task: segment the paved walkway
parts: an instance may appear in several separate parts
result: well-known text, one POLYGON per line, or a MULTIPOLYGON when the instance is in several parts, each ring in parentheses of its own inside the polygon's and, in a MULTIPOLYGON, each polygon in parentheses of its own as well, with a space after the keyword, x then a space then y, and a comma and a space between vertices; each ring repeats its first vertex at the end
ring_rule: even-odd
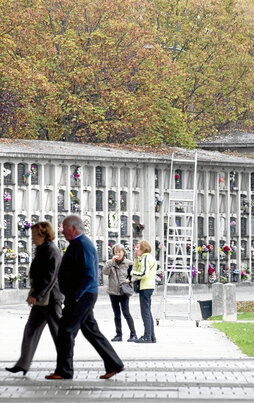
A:
MULTIPOLYGON (((1 324, 0 339, 0 403, 7 402, 61 402, 102 402, 121 400, 125 402, 187 402, 214 402, 220 400, 232 402, 249 401, 254 402, 254 359, 247 357, 219 331, 210 327, 209 321, 201 321, 198 328, 195 321, 177 321, 161 320, 156 328, 157 344, 139 344, 126 342, 129 334, 125 321, 123 322, 124 342, 114 343, 114 347, 124 361, 126 370, 108 381, 100 380, 99 375, 105 372, 102 362, 89 343, 79 333, 75 347, 75 378, 71 381, 46 381, 43 376, 54 370, 56 356, 54 346, 47 329, 44 332, 31 368, 27 376, 13 375, 4 370, 5 366, 12 366, 19 355, 22 334, 29 312, 29 307, 22 305, 0 306, 1 324)), ((108 297, 102 291, 96 306, 95 315, 103 332, 110 340, 114 335, 114 325, 112 312, 108 297)), ((138 335, 142 334, 143 327, 140 319, 138 297, 131 297, 131 311, 133 315, 138 335)), ((252 300, 252 289, 237 290, 237 300, 252 300)), ((161 298, 158 293, 154 298, 153 309, 156 317, 161 298)), ((196 299, 210 299, 210 292, 196 295, 196 299)), ((195 319, 201 319, 197 302, 194 311, 195 319)), ((174 307, 177 312, 182 309, 181 298, 174 307)))

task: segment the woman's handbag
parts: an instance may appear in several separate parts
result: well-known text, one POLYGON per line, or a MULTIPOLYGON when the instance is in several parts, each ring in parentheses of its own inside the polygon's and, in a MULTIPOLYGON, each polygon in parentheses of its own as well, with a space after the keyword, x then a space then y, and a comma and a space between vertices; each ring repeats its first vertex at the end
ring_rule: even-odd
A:
POLYGON ((139 293, 140 289, 140 280, 135 280, 133 284, 134 291, 135 293, 139 293))
MULTIPOLYGON (((128 296, 128 297, 133 295, 133 289, 131 285, 129 284, 131 283, 121 283, 123 284, 119 284, 120 294, 123 295, 128 296)), ((119 283, 119 277, 116 269, 116 275, 119 283)))
MULTIPOLYGON (((36 299, 36 303, 33 305, 40 306, 45 306, 49 305, 49 301, 51 290, 51 289, 47 291, 47 292, 42 299, 39 300, 41 301, 37 301, 36 299)), ((28 297, 33 293, 34 289, 32 287, 29 292, 28 297)))
POLYGON ((120 291, 121 295, 132 296, 133 294, 133 290, 132 286, 128 283, 124 283, 120 285, 120 291))
MULTIPOLYGON (((53 288, 56 282, 56 280, 55 280, 46 293, 43 298, 38 301, 36 300, 35 306, 48 306, 49 304, 50 295, 53 288)), ((32 286, 29 292, 28 297, 34 292, 34 288, 33 290, 32 286)))

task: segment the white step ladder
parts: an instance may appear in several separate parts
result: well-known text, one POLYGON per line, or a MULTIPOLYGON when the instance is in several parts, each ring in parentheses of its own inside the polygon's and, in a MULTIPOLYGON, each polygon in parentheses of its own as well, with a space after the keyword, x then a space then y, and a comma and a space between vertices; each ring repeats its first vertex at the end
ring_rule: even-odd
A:
POLYGON ((164 274, 164 289, 162 298, 158 308, 158 314, 156 318, 157 326, 162 315, 164 319, 191 319, 192 292, 193 246, 196 202, 197 154, 195 151, 194 159, 190 160, 175 159, 173 153, 171 164, 170 178, 168 216, 167 233, 166 254, 164 274), (186 175, 188 170, 188 182, 186 177, 182 184, 189 188, 183 189, 176 185, 176 177, 179 176, 178 172, 182 172, 183 176, 186 175), (178 299, 178 313, 175 312, 174 303, 178 299), (182 308, 179 312, 179 303, 181 299, 182 308))

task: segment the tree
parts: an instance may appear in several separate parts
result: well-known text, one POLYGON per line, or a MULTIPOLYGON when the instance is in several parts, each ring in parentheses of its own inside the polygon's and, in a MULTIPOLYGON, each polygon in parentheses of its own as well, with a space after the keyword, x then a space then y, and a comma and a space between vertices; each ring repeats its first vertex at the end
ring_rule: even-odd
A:
MULTIPOLYGON (((10 68, 7 77, 13 76, 24 99, 24 117, 25 121, 21 135, 44 138, 88 141, 98 142, 102 141, 115 142, 134 140, 138 136, 154 143, 160 143, 162 138, 170 144, 170 128, 165 126, 164 110, 161 115, 158 101, 163 93, 168 99, 174 98, 173 89, 168 84, 170 75, 172 82, 177 74, 177 70, 166 53, 155 43, 153 33, 147 23, 145 12, 146 2, 135 0, 121 1, 117 0, 103 1, 66 0, 62 1, 37 0, 32 6, 22 8, 26 15, 26 26, 17 25, 11 36, 13 42, 12 55, 9 59, 10 68), (158 132, 158 126, 163 127, 163 137, 158 132), (157 122, 151 126, 151 121, 157 122)), ((174 121, 181 120, 179 112, 171 108, 171 112, 175 114, 174 121)))
POLYGON ((246 13, 241 12, 243 0, 197 0, 92 0, 19 0, 0 0, 1 21, 0 26, 0 86, 4 94, 14 97, 11 112, 14 125, 2 123, 5 128, 1 135, 6 136, 90 142, 124 142, 157 145, 174 145, 191 147, 195 144, 192 138, 220 130, 229 123, 250 115, 252 110, 253 72, 252 24, 246 13))
POLYGON ((241 4, 233 0, 191 0, 177 0, 169 2, 165 0, 154 0, 151 13, 153 26, 157 27, 157 40, 167 52, 171 52, 173 60, 186 76, 180 83, 181 90, 178 97, 173 102, 173 106, 179 108, 186 116, 186 121, 190 131, 197 136, 219 131, 227 124, 235 121, 253 108, 251 100, 253 91, 253 58, 250 53, 252 46, 250 34, 253 30, 251 24, 247 22, 242 13, 241 4))

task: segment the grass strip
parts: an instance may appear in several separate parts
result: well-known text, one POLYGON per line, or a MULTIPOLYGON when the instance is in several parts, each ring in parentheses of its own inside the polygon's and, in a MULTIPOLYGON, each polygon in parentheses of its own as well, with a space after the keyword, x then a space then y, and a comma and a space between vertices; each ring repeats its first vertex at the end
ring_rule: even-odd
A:
POLYGON ((217 329, 225 333, 228 338, 237 345, 242 352, 249 356, 254 357, 254 323, 246 323, 226 322, 220 323, 213 323, 212 326, 217 329))
MULTIPOLYGON (((254 312, 238 312, 237 315, 237 320, 246 320, 250 321, 253 320, 254 322, 254 312)), ((217 316, 213 316, 208 319, 210 320, 223 320, 222 314, 217 316)))

